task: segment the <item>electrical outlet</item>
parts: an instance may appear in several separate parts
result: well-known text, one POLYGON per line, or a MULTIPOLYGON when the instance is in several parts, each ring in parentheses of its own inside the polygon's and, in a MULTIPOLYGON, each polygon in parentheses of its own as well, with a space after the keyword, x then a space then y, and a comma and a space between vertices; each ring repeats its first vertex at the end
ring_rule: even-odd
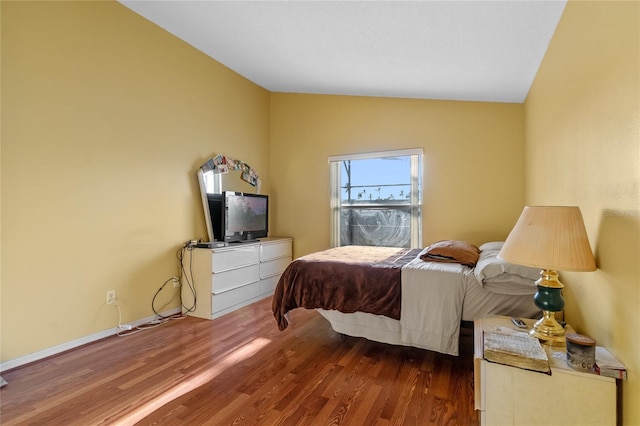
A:
POLYGON ((180 281, 177 277, 173 277, 173 287, 176 288, 180 286, 180 281))
POLYGON ((116 302, 116 294, 115 290, 108 290, 106 294, 106 304, 115 304, 116 302))

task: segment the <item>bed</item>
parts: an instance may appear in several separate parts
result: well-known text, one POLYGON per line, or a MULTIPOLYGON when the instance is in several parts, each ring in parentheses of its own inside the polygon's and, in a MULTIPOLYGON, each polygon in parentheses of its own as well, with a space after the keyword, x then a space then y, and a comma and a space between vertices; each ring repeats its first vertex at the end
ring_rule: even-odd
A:
POLYGON ((424 249, 348 246, 334 248, 300 257, 287 267, 280 278, 274 292, 272 307, 279 329, 284 331, 288 326, 288 312, 297 308, 315 309, 328 320, 336 332, 386 343, 416 347, 457 356, 460 324, 490 314, 533 318, 540 312, 533 302, 539 270, 507 263, 496 257, 503 242, 490 242, 477 247, 466 242, 449 240, 436 243, 424 249))

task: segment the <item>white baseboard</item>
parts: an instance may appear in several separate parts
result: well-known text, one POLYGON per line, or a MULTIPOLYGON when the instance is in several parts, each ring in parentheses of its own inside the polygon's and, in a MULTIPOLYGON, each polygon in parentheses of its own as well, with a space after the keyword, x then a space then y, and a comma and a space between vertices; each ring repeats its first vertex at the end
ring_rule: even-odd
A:
MULTIPOLYGON (((6 371, 20 366, 46 358, 78 347, 116 334, 120 331, 116 326, 109 329, 87 336, 49 348, 14 359, 0 363, 0 372, 6 371)), ((133 322, 127 323, 135 327, 157 319, 157 315, 153 315, 133 322)), ((160 314, 164 317, 182 312, 180 308, 175 308, 160 314)))

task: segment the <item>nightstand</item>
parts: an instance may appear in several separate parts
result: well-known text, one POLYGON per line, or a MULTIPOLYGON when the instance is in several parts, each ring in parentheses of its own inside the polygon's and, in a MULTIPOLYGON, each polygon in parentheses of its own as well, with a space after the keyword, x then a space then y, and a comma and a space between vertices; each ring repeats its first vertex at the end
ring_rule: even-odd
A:
MULTIPOLYGON (((516 328, 508 317, 492 316, 474 321, 474 373, 475 407, 479 412, 481 425, 616 425, 616 380, 593 373, 574 370, 566 364, 566 347, 545 347, 551 367, 551 375, 490 362, 483 358, 483 332, 500 327, 516 328)), ((530 329, 535 320, 523 319, 530 329)))

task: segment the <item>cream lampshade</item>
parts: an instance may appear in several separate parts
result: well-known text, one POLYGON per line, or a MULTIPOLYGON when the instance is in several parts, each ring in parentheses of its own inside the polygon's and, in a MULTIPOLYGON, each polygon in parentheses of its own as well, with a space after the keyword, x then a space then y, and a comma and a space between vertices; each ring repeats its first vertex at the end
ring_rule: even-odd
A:
POLYGON ((531 334, 538 338, 544 343, 552 345, 561 345, 565 343, 564 328, 555 320, 555 313, 565 308, 562 293, 563 284, 559 282, 557 270, 572 271, 595 271, 596 267, 581 213, 579 207, 551 206, 526 206, 505 242, 498 256, 511 263, 541 268, 541 278, 535 282, 538 290, 534 297, 535 305, 543 311, 543 317, 533 325, 531 334))

